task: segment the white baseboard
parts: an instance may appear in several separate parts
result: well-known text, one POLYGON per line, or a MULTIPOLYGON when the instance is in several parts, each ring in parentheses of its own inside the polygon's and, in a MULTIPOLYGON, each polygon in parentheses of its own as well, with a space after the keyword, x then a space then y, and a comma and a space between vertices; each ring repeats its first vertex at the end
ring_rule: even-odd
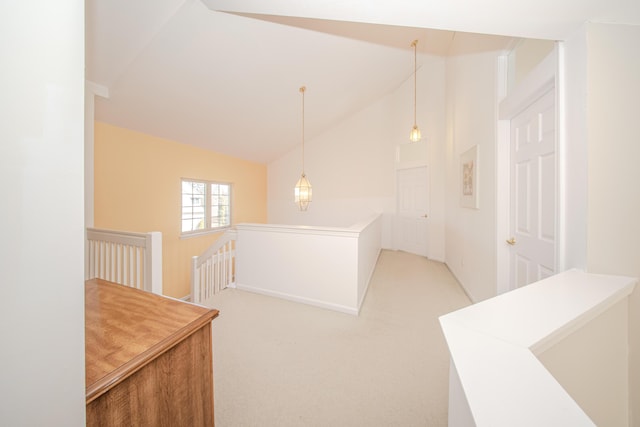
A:
POLYGON ((458 277, 455 273, 449 266, 446 262, 444 264, 451 274, 455 279, 458 283, 464 292, 472 303, 473 304, 477 303, 478 301, 477 299, 473 297, 473 296, 465 286, 464 284, 458 277))
POLYGON ((236 288, 240 290, 246 291, 296 302, 344 313, 357 316, 359 313, 358 307, 351 307, 319 300, 284 293, 245 285, 236 283, 236 288))

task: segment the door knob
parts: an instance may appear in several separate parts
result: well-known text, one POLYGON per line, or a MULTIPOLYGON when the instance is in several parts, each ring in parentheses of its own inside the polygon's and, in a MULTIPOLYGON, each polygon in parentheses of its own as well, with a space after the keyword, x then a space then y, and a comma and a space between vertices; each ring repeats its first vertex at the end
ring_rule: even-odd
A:
POLYGON ((515 245, 516 243, 516 241, 514 237, 509 238, 511 239, 506 240, 506 243, 510 245, 515 245))
POLYGON ((423 216, 424 218, 428 218, 428 214, 424 214, 423 216))

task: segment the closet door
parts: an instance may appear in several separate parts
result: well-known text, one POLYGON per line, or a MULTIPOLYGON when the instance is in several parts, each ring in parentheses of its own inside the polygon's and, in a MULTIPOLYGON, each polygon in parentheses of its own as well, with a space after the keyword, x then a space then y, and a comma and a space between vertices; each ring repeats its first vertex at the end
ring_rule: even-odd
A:
POLYGON ((427 257, 428 251, 428 212, 429 208, 428 199, 428 170, 426 166, 414 168, 397 170, 397 211, 395 235, 396 239, 396 249, 427 257))

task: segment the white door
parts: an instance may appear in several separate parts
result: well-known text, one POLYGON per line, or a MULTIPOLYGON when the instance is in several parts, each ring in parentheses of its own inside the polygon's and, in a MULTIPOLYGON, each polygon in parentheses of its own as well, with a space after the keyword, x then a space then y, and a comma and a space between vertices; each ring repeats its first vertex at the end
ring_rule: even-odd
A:
POLYGON ((396 249, 427 257, 428 251, 428 231, 427 227, 428 221, 428 178, 427 167, 422 167, 397 170, 397 198, 396 235, 396 249))
POLYGON ((511 120, 511 157, 510 161, 511 179, 510 235, 506 242, 510 247, 510 287, 520 287, 549 276, 555 273, 556 223, 556 129, 555 96, 553 88, 511 120))

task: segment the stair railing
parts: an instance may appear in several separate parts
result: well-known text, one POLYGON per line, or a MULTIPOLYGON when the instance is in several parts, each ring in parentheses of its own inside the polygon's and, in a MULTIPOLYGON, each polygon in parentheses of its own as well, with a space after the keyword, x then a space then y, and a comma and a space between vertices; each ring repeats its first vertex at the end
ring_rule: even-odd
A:
POLYGON ((85 279, 98 278, 162 295, 162 232, 154 232, 142 233, 91 228, 87 228, 86 232, 85 265, 85 279))
POLYGON ((207 250, 200 255, 192 257, 191 278, 191 302, 199 304, 206 305, 215 294, 228 287, 235 288, 235 248, 237 235, 236 230, 229 230, 225 231, 207 250))

